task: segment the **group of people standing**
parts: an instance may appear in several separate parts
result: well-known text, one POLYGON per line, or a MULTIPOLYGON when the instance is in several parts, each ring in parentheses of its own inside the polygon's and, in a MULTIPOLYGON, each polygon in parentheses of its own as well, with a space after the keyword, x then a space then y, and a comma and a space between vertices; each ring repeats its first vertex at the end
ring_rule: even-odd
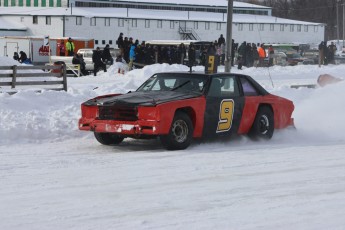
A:
POLYGON ((69 37, 65 45, 64 40, 61 41, 58 45, 59 52, 60 56, 66 56, 66 50, 67 52, 67 56, 74 56, 75 50, 75 45, 71 37, 69 37))
POLYGON ((242 69, 242 66, 251 67, 262 67, 267 66, 264 61, 267 56, 268 58, 268 66, 272 66, 273 64, 274 52, 273 46, 271 44, 268 48, 267 52, 266 53, 265 47, 263 43, 258 46, 254 43, 246 43, 246 41, 244 41, 239 47, 237 51, 238 51, 238 69, 242 69))
POLYGON ((335 60, 334 57, 337 50, 337 48, 333 41, 328 47, 326 41, 322 41, 319 45, 318 49, 319 51, 319 66, 324 65, 331 64, 335 64, 335 60))

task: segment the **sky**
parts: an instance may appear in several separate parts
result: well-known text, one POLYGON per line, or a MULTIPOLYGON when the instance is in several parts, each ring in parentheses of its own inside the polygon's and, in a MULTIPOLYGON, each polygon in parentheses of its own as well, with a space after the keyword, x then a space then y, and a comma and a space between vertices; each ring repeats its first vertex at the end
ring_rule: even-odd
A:
MULTIPOLYGON (((79 131, 80 103, 97 96, 112 93, 124 93, 135 89, 156 72, 175 71, 188 71, 188 67, 180 65, 157 64, 119 74, 118 69, 124 67, 116 63, 105 73, 101 71, 96 77, 91 75, 78 78, 68 77, 68 91, 51 91, 45 90, 40 93, 27 89, 21 89, 15 94, 0 93, 0 229, 196 229, 344 229, 345 198, 345 123, 343 118, 345 113, 345 81, 313 89, 302 87, 294 90, 290 85, 315 84, 320 74, 330 74, 338 78, 344 79, 345 65, 331 65, 319 67, 315 65, 300 65, 292 67, 284 67, 231 69, 232 72, 250 75, 271 93, 288 98, 294 102, 295 108, 293 115, 296 127, 283 130, 276 130, 271 141, 254 142, 243 136, 230 140, 206 141, 194 141, 188 149, 180 151, 166 151, 157 140, 126 140, 118 146, 103 146, 96 141, 91 132, 79 131)), ((19 65, 15 61, 5 57, 0 57, 2 65, 19 65)), ((202 71, 203 67, 197 66, 194 71, 202 71)), ((1 92, 10 90, 2 86, 1 92)), ((225 69, 220 67, 220 73, 225 69)))

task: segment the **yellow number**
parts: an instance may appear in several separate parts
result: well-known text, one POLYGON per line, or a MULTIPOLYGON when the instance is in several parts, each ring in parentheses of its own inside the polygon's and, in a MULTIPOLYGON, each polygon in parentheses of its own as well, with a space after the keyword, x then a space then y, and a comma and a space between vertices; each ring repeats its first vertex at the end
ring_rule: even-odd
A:
POLYGON ((208 72, 213 72, 214 70, 214 62, 215 56, 209 56, 208 62, 209 66, 208 68, 208 72))
POLYGON ((223 100, 222 101, 220 105, 219 118, 219 120, 217 130, 216 132, 224 132, 229 131, 232 125, 234 109, 234 101, 230 99, 225 99, 223 100))

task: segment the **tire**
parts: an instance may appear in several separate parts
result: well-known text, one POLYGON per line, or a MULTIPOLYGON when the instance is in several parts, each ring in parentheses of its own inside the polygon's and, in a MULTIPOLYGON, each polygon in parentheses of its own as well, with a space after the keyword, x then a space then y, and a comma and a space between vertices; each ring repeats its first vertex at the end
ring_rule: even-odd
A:
POLYGON ((255 119, 252 127, 249 133, 249 136, 253 139, 265 139, 267 140, 272 138, 274 131, 274 115, 272 111, 269 107, 265 106, 260 108, 259 109, 255 119))
POLYGON ((118 135, 110 133, 100 133, 94 132, 94 135, 97 141, 102 144, 105 145, 117 145, 121 143, 124 139, 124 138, 118 135))
POLYGON ((193 136, 193 126, 192 122, 190 118, 186 113, 177 111, 176 113, 170 128, 169 134, 160 137, 161 142, 166 149, 171 150, 182 150, 187 148, 190 144, 192 140, 193 136))

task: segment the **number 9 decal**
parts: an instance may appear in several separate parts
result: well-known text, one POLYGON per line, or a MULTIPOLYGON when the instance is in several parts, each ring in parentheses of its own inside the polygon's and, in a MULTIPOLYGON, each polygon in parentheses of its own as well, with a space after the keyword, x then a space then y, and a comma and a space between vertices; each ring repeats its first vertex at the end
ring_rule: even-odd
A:
POLYGON ((234 109, 234 101, 231 99, 225 99, 221 101, 219 115, 219 119, 218 126, 216 131, 217 133, 221 132, 225 132, 230 130, 232 125, 234 109))

